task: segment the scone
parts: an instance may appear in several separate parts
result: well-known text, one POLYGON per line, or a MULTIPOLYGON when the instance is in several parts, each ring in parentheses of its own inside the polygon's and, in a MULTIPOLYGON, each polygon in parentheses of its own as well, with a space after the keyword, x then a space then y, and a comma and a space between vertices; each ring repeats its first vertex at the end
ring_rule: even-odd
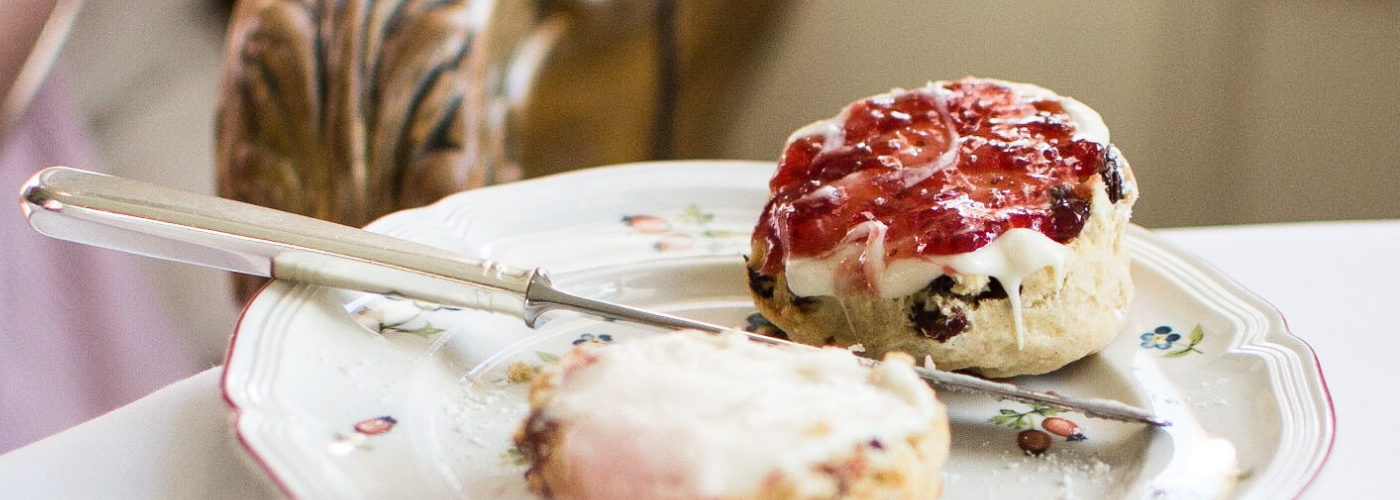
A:
POLYGON ((1104 348, 1124 326, 1133 294, 1125 232, 1138 189, 1128 164, 1111 142, 1102 117, 1084 104, 1037 86, 986 79, 968 78, 870 97, 850 104, 837 116, 802 128, 791 136, 770 184, 771 196, 757 223, 748 264, 750 289, 760 311, 794 341, 818 345, 861 346, 874 357, 894 350, 933 358, 940 369, 973 371, 991 377, 1047 373, 1104 348))
POLYGON ((931 499, 941 496, 941 473, 950 449, 948 414, 931 389, 913 370, 909 356, 896 355, 872 369, 861 365, 853 354, 841 349, 810 350, 758 344, 737 333, 716 335, 686 330, 602 345, 584 344, 543 369, 532 382, 529 399, 531 412, 514 439, 530 466, 526 475, 531 490, 549 499, 657 499, 732 500, 755 499, 931 499))

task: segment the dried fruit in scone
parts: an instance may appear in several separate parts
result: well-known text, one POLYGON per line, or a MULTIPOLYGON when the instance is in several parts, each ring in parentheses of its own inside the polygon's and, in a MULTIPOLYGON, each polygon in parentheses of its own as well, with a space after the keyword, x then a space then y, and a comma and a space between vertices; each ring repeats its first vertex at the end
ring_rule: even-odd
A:
POLYGON ((874 368, 864 367, 852 353, 841 349, 811 350, 758 344, 738 334, 715 335, 685 331, 602 344, 584 344, 543 369, 532 383, 529 400, 531 411, 515 438, 518 449, 531 462, 526 476, 532 491, 547 498, 580 500, 593 499, 933 499, 941 495, 941 474, 950 450, 948 414, 929 386, 913 371, 910 357, 896 354, 874 368))
POLYGON ((1102 118, 1086 105, 1037 86, 972 77, 869 97, 848 105, 838 116, 804 127, 791 136, 770 185, 771 196, 756 226, 748 264, 750 289, 760 311, 794 340, 816 345, 862 346, 874 357, 893 350, 933 358, 941 369, 968 370, 995 377, 1049 372, 1104 348, 1124 326, 1133 294, 1125 234, 1137 190, 1131 169, 1110 140, 1102 118))

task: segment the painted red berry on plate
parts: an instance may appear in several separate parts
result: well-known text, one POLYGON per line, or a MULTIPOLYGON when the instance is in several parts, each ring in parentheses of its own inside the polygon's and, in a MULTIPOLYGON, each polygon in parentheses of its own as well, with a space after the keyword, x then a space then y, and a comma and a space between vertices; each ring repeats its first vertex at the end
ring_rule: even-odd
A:
POLYGON ((384 416, 362 421, 355 424, 354 427, 355 431, 367 435, 378 435, 389 431, 397 424, 397 420, 390 416, 384 416))
POLYGON ((651 215, 629 215, 623 217, 623 222, 634 229, 642 233, 655 234, 665 233, 670 230, 670 224, 667 220, 651 215))
POLYGON ((1084 440, 1088 438, 1080 430, 1078 425, 1071 420, 1059 417, 1050 417, 1043 420, 1041 424, 1042 428, 1051 433, 1065 438, 1071 442, 1084 440))

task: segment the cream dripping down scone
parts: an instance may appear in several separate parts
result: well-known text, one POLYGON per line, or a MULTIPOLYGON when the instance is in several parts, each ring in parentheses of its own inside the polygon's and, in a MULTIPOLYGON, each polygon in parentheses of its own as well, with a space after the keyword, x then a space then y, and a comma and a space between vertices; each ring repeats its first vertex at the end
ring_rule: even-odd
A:
POLYGON ((721 500, 762 499, 932 499, 941 496, 941 473, 950 449, 948 414, 929 386, 913 371, 910 357, 896 354, 872 369, 861 365, 856 357, 844 349, 811 350, 758 344, 737 333, 714 335, 686 330, 605 344, 584 344, 546 367, 533 379, 529 395, 530 413, 514 439, 530 466, 526 475, 530 490, 546 498, 578 500, 652 499, 721 500))
POLYGON ((792 134, 769 186, 771 195, 757 223, 748 264, 750 289, 761 312, 793 340, 816 345, 861 346, 874 357, 894 350, 933 358, 940 369, 972 371, 993 377, 1046 373, 1100 350, 1123 328, 1133 293, 1125 234, 1137 190, 1129 165, 1111 143, 1103 119, 1087 105, 1037 86, 986 79, 968 78, 874 96, 848 105, 837 117, 809 125, 792 134))

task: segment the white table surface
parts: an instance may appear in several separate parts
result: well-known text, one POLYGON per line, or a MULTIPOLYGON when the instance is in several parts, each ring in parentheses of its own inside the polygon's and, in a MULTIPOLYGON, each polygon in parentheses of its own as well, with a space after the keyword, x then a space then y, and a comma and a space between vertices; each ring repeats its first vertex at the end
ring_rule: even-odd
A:
MULTIPOLYGON (((1341 498, 1389 498, 1393 493, 1391 461, 1380 459, 1400 448, 1400 433, 1386 423, 1400 412, 1400 403, 1385 396, 1392 379, 1376 371, 1392 365, 1400 346, 1400 332, 1393 317, 1400 286, 1400 220, 1285 224, 1159 230, 1160 236, 1196 254, 1279 308, 1292 331, 1315 349, 1332 396, 1339 428, 1329 460, 1302 498, 1309 500, 1341 498)), ((221 369, 215 368, 179 382, 113 412, 0 457, 0 496, 19 498, 267 498, 281 495, 247 460, 230 430, 228 411, 219 389, 221 369)))

